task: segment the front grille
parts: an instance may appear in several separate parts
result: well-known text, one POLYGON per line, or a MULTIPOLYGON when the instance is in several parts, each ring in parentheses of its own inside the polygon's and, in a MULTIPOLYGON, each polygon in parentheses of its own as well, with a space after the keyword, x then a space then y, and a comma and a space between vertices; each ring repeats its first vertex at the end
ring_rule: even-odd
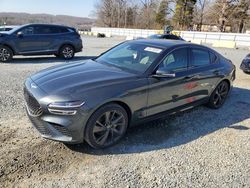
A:
POLYGON ((33 116, 39 116, 43 113, 42 109, 40 105, 34 97, 28 92, 26 88, 24 88, 24 95, 26 102, 26 103, 28 110, 29 114, 33 116))
POLYGON ((59 132, 65 136, 67 136, 71 137, 71 135, 65 127, 52 123, 49 124, 51 125, 59 132))
POLYGON ((35 117, 30 117, 30 119, 34 127, 38 130, 40 134, 48 136, 52 136, 53 134, 50 130, 44 123, 43 121, 35 117))
POLYGON ((66 136, 71 137, 71 135, 68 130, 64 127, 61 126, 57 124, 45 122, 39 118, 37 117, 33 117, 31 116, 29 117, 33 125, 38 131, 41 134, 45 136, 47 136, 54 137, 63 135, 66 136), (52 126, 55 129, 54 131, 52 128, 52 126))

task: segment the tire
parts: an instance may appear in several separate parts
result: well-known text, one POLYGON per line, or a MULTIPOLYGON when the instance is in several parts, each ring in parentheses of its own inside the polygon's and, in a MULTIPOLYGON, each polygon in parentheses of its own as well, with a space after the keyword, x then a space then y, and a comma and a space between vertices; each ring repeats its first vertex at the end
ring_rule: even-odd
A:
POLYGON ((224 81, 220 82, 211 95, 208 103, 207 106, 213 109, 218 109, 223 106, 223 105, 225 102, 227 97, 230 90, 230 86, 227 81, 224 81))
POLYGON ((88 121, 85 131, 85 139, 88 144, 92 147, 96 149, 99 149, 108 147, 115 144, 123 137, 126 132, 128 125, 128 115, 125 109, 119 105, 114 103, 111 103, 100 108, 95 112, 93 114, 88 121))
POLYGON ((0 62, 8 62, 12 60, 13 56, 13 52, 9 47, 5 46, 0 46, 0 62))
POLYGON ((75 54, 75 50, 74 50, 73 46, 69 45, 65 45, 61 47, 59 51, 59 56, 64 59, 67 60, 71 59, 73 58, 75 54))

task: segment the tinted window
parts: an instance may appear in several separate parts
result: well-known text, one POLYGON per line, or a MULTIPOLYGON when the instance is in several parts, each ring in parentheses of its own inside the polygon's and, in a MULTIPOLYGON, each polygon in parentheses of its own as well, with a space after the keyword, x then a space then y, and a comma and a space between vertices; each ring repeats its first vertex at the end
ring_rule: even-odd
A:
POLYGON ((169 71, 177 71, 179 70, 186 69, 188 64, 188 52, 187 48, 183 48, 175 50, 172 52, 165 58, 164 59, 159 68, 160 69, 166 70, 169 71))
POLYGON ((179 37, 174 35, 167 35, 163 38, 167 39, 174 40, 179 40, 179 37))
POLYGON ((35 34, 49 34, 53 33, 53 28, 55 27, 45 26, 36 26, 35 29, 35 34))
POLYGON ((66 33, 70 31, 66 28, 64 27, 58 27, 59 31, 59 33, 66 33))
POLYGON ((32 26, 28 26, 30 27, 26 27, 21 30, 21 32, 25 35, 30 35, 34 34, 34 27, 32 26))
POLYGON ((210 52, 210 59, 212 63, 215 63, 217 59, 217 57, 214 53, 210 52))
POLYGON ((208 51, 200 49, 191 49, 192 60, 191 63, 192 66, 198 66, 209 65, 210 63, 210 56, 208 51))

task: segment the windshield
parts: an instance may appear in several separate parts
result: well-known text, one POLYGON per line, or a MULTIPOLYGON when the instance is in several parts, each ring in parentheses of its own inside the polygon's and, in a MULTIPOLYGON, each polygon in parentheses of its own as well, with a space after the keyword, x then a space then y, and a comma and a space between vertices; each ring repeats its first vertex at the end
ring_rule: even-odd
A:
POLYGON ((162 53, 163 49, 161 48, 150 46, 145 44, 135 43, 124 43, 112 49, 106 53, 97 58, 96 61, 98 62, 107 64, 112 65, 121 69, 126 70, 132 72, 140 73, 144 73, 148 68, 157 58, 162 53))
POLYGON ((21 28, 23 27, 21 26, 14 26, 11 30, 7 31, 11 34, 15 32, 21 28))

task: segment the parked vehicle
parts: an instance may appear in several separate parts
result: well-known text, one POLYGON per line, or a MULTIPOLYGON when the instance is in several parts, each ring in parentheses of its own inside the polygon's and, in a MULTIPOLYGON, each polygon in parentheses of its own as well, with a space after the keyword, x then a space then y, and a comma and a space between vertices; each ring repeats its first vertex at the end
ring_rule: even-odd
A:
POLYGON ((10 61, 14 55, 54 55, 58 57, 61 57, 65 59, 69 59, 73 58, 75 53, 82 51, 82 41, 80 36, 77 31, 73 28, 65 26, 54 25, 44 24, 27 24, 29 25, 24 25, 13 29, 8 32, 0 33, 0 61, 5 62, 10 61))
POLYGON ((5 26, 0 26, 0 32, 4 32, 9 31, 15 28, 15 27, 19 27, 16 25, 3 25, 5 26))
POLYGON ((180 40, 184 41, 184 39, 183 39, 179 36, 171 34, 154 34, 156 35, 152 35, 147 38, 150 39, 161 39, 176 40, 180 40))
POLYGON ((250 73, 250 54, 248 54, 243 60, 240 67, 243 71, 243 72, 248 73, 250 73))
POLYGON ((91 60, 53 67, 37 73, 28 78, 25 83, 24 92, 28 116, 35 127, 41 134, 45 138, 68 143, 80 143, 85 140, 89 145, 95 148, 102 148, 110 146, 118 142, 124 135, 129 126, 163 115, 185 110, 203 104, 207 104, 210 108, 217 109, 221 107, 225 102, 235 77, 235 67, 232 62, 210 48, 181 41, 157 40, 135 40, 123 43, 113 48, 96 58, 91 60))

